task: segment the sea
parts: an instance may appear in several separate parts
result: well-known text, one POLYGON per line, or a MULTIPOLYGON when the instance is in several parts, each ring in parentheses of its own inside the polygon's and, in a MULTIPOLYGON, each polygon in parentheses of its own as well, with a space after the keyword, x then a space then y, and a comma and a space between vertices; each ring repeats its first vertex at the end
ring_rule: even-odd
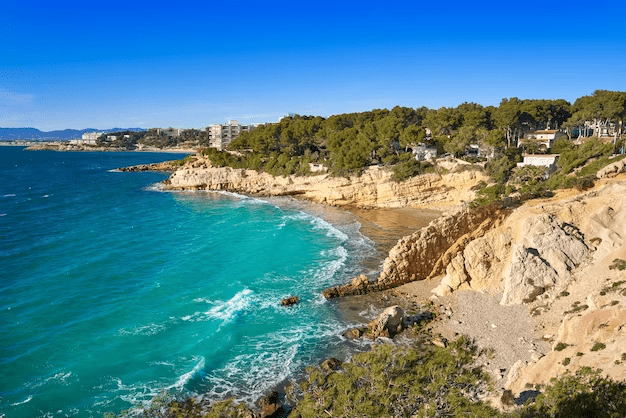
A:
POLYGON ((26 151, 20 147, 0 147, 0 418, 27 417, 89 417, 125 411, 130 415, 148 406, 155 397, 203 396, 213 400, 230 397, 250 404, 282 382, 297 379, 305 367, 330 356, 347 357, 351 348, 340 334, 352 325, 331 301, 324 300, 319 291, 360 274, 371 274, 380 266, 382 255, 371 240, 361 234, 358 218, 348 212, 291 198, 257 198, 222 192, 165 192, 160 184, 168 174, 147 172, 118 172, 115 168, 181 158, 185 155, 159 153, 26 151), (281 299, 294 295, 300 296, 300 304, 287 308, 279 306, 281 299))

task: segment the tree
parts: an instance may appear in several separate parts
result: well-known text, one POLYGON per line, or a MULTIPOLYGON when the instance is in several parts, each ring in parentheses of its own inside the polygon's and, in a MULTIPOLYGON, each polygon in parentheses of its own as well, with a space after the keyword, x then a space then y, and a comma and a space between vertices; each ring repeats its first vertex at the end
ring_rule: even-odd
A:
POLYGON ((510 147, 513 140, 517 141, 520 131, 519 119, 522 111, 521 109, 522 101, 515 97, 508 99, 503 99, 493 115, 493 119, 497 128, 504 130, 508 148, 510 147))

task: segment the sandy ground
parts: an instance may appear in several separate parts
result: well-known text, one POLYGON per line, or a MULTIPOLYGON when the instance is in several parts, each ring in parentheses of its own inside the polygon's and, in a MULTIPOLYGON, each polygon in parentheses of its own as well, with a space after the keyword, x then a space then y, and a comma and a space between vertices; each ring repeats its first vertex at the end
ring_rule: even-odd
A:
POLYGON ((378 250, 387 254, 400 238, 409 235, 426 226, 433 220, 441 216, 442 212, 436 210, 409 208, 395 208, 365 209, 354 207, 341 207, 356 216, 361 224, 361 233, 369 238, 376 243, 378 250))
MULTIPOLYGON (((478 347, 491 353, 483 365, 485 370, 493 377, 496 389, 504 388, 510 369, 518 360, 529 361, 543 355, 550 350, 549 344, 538 336, 528 306, 521 305, 503 306, 499 304, 502 295, 483 293, 470 290, 456 292, 450 296, 436 299, 435 304, 441 314, 438 321, 433 323, 433 332, 453 341, 461 335, 469 336, 478 347)), ((431 290, 440 283, 442 276, 428 280, 413 282, 388 291, 404 298, 412 303, 426 305, 432 297, 431 290)))

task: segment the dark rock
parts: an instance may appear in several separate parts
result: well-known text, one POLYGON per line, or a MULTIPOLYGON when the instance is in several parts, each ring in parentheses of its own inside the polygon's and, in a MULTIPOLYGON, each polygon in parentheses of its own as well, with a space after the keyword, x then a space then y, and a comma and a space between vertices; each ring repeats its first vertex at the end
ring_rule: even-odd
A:
POLYGON ((281 300, 281 306, 290 306, 299 303, 299 297, 297 296, 292 296, 281 300))
POLYGON ((353 328, 346 331, 342 334, 345 338, 350 339, 358 339, 362 336, 364 335, 368 328, 366 327, 361 327, 359 328, 353 328))
POLYGON ((321 369, 324 370, 328 372, 332 371, 337 370, 342 367, 342 363, 340 360, 331 357, 323 361, 320 365, 321 369))
POLYGON ((280 412, 278 411, 283 410, 279 400, 279 392, 273 391, 268 395, 264 397, 259 401, 260 411, 260 418, 278 417, 280 412))

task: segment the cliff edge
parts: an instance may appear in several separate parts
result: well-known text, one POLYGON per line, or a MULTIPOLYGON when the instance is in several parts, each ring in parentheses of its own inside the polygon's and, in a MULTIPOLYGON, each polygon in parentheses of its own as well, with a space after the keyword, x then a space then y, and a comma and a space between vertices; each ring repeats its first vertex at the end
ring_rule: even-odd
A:
POLYGON ((458 208, 475 197, 475 192, 471 189, 481 181, 487 180, 486 175, 479 171, 470 170, 446 173, 442 175, 435 173, 419 175, 402 182, 392 181, 392 171, 386 167, 376 166, 368 167, 360 176, 342 177, 333 177, 328 174, 308 176, 276 176, 251 170, 226 167, 212 167, 210 161, 200 158, 184 166, 172 174, 165 184, 166 189, 175 190, 224 190, 254 195, 270 196, 289 195, 299 195, 312 201, 335 206, 354 206, 362 208, 391 208, 406 207, 444 209, 458 208))

